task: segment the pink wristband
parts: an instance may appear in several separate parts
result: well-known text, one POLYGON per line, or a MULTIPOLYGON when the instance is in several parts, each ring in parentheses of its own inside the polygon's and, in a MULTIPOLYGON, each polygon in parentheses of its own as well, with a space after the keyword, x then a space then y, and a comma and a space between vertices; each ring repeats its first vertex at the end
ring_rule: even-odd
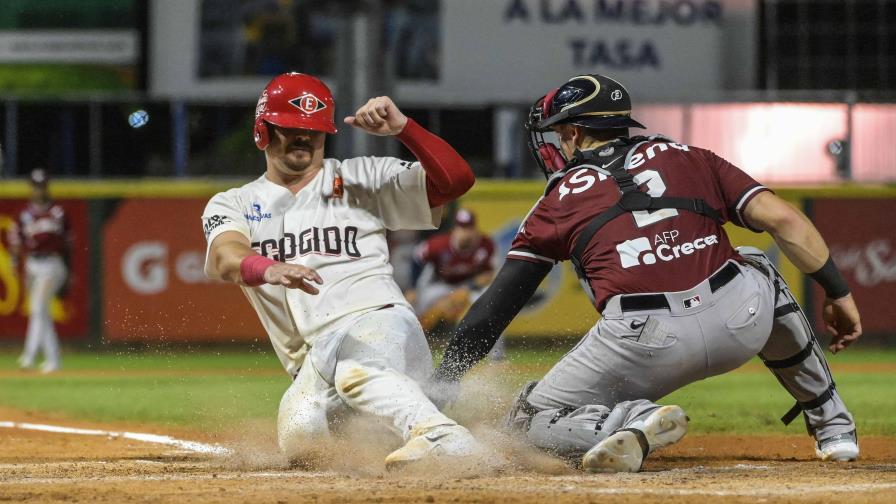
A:
POLYGON ((254 287, 265 283, 264 274, 268 267, 276 263, 276 261, 257 254, 252 254, 244 258, 240 264, 240 272, 243 282, 247 285, 254 287))

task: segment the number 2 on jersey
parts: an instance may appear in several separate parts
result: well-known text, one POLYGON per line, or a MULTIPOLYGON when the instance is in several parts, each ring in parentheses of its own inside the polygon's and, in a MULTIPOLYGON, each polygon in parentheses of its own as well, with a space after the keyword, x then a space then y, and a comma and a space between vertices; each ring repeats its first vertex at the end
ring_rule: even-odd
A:
MULTIPOLYGON (((663 195, 666 190, 666 185, 661 176, 656 170, 646 170, 639 173, 633 177, 633 181, 639 186, 646 183, 647 187, 647 193, 653 197, 659 197, 663 195)), ((655 223, 678 215, 678 211, 673 208, 665 208, 652 211, 646 210, 632 212, 633 217, 638 228, 642 228, 655 223)))

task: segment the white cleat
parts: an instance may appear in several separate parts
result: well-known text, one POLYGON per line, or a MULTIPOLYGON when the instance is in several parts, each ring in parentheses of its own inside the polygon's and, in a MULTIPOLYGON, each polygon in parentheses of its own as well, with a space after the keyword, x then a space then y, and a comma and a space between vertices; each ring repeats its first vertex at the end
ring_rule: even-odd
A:
POLYGON ((844 462, 848 462, 857 460, 859 453, 856 430, 851 431, 851 432, 840 434, 821 440, 816 443, 816 454, 822 461, 844 462))
POLYGON ((418 462, 433 461, 443 457, 453 458, 474 456, 483 452, 481 446, 467 429, 459 425, 447 425, 435 427, 420 435, 413 437, 402 447, 394 451, 386 457, 385 462, 387 470, 398 469, 418 462))
POLYGON ((619 472, 639 472, 646 457, 652 451, 678 442, 687 432, 689 418, 678 405, 662 406, 649 414, 643 421, 633 422, 631 427, 619 430, 596 445, 584 455, 582 464, 585 471, 612 473, 619 472))

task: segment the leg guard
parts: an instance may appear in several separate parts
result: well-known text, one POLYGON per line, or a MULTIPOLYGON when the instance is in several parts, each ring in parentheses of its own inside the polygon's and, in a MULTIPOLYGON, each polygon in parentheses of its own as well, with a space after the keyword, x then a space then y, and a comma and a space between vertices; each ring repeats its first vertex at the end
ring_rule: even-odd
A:
POLYGON ((506 425, 511 430, 525 437, 530 444, 559 456, 571 458, 579 457, 617 430, 628 426, 647 413, 657 408, 656 404, 643 400, 622 402, 613 408, 601 405, 587 405, 576 408, 566 408, 539 410, 527 402, 527 397, 538 382, 531 382, 523 388, 507 419, 506 425))
POLYGON ((806 316, 781 275, 762 251, 753 247, 738 247, 738 251, 751 265, 768 274, 776 290, 775 315, 771 336, 759 355, 781 384, 797 401, 796 405, 781 418, 782 422, 789 425, 802 411, 809 433, 819 439, 851 431, 855 428, 853 419, 835 390, 835 384, 823 351, 806 316))

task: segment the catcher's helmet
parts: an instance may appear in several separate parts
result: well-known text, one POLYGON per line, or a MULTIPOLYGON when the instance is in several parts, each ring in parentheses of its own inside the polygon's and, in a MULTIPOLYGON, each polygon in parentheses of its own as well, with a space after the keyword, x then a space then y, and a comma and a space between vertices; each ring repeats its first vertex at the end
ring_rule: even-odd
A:
POLYGON ((335 134, 337 130, 334 121, 335 103, 329 88, 320 80, 310 75, 299 73, 286 73, 278 76, 269 82, 258 100, 255 113, 254 138, 257 147, 263 151, 270 141, 267 123, 286 128, 299 128, 335 134))
POLYGON ((596 74, 575 76, 558 88, 537 99, 530 109, 526 127, 529 133, 529 150, 547 176, 564 168, 566 161, 557 145, 545 140, 544 133, 550 131, 550 127, 559 124, 573 124, 595 129, 638 128, 645 128, 642 124, 631 118, 631 99, 627 90, 618 82, 608 77, 596 74))

